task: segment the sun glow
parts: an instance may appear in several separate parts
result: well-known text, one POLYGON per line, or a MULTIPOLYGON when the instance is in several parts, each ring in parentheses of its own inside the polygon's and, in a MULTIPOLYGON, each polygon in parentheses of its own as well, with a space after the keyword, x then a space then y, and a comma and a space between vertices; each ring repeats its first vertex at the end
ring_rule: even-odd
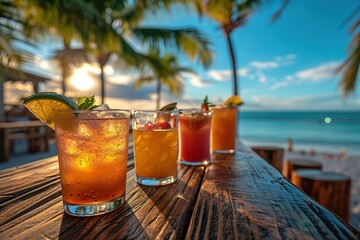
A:
POLYGON ((73 75, 70 80, 70 83, 75 87, 80 90, 84 91, 88 90, 92 88, 94 84, 94 80, 89 76, 87 71, 86 68, 83 67, 75 70, 73 75))

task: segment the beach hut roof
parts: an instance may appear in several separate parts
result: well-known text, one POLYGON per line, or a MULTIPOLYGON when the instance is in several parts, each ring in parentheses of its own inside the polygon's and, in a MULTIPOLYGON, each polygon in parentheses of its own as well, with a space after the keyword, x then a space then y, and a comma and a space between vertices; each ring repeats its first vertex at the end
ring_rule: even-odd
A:
POLYGON ((6 83, 6 81, 15 82, 32 82, 34 90, 34 92, 38 92, 38 86, 39 82, 44 82, 52 80, 49 78, 44 77, 31 73, 27 72, 23 70, 13 69, 6 69, 4 72, 4 79, 6 83))

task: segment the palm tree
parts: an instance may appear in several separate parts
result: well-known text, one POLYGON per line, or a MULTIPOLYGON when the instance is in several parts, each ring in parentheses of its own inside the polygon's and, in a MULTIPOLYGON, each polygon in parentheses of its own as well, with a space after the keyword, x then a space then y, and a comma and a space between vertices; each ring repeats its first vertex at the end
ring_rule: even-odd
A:
POLYGON ((61 82, 62 94, 65 95, 67 87, 66 86, 67 79, 71 76, 74 68, 78 68, 80 67, 85 63, 91 63, 91 59, 90 59, 88 51, 87 51, 83 48, 71 48, 69 43, 63 42, 63 49, 59 50, 56 50, 54 54, 51 58, 51 60, 55 63, 54 66, 58 69, 60 70, 61 74, 62 81, 61 82))
POLYGON ((22 31, 24 24, 22 20, 19 12, 17 6, 14 1, 8 0, 0 0, 0 122, 4 120, 4 94, 5 72, 19 67, 23 63, 29 60, 32 56, 31 52, 28 51, 27 48, 20 49, 14 44, 15 42, 19 43, 23 46, 31 44, 26 42, 22 31))
POLYGON ((183 80, 181 74, 185 72, 191 72, 193 71, 189 68, 179 66, 177 61, 174 55, 170 54, 165 54, 164 56, 160 56, 159 51, 155 50, 156 51, 150 51, 148 55, 143 56, 148 66, 145 74, 141 75, 135 82, 134 87, 136 90, 144 84, 149 83, 156 81, 156 92, 157 96, 156 103, 156 109, 160 108, 161 97, 161 93, 162 85, 166 86, 172 94, 179 94, 183 93, 184 85, 183 80))
MULTIPOLYGON (((196 0, 197 5, 199 6, 198 9, 203 9, 207 14, 211 18, 218 22, 226 38, 230 56, 231 60, 233 81, 233 95, 239 95, 238 91, 237 68, 236 59, 233 46, 233 42, 231 36, 234 30, 244 25, 253 12, 260 8, 267 0, 246 0, 242 1, 226 0, 204 0, 196 0)), ((281 12, 286 6, 289 0, 283 0, 283 4, 279 10, 274 14, 272 19, 275 20, 279 17, 281 12)))
POLYGON ((360 63, 360 30, 359 32, 360 26, 360 5, 351 15, 347 20, 347 21, 355 19, 350 28, 350 33, 354 35, 351 42, 349 46, 349 55, 345 61, 341 64, 337 71, 338 73, 342 71, 342 78, 339 83, 340 88, 342 89, 342 93, 345 98, 347 96, 354 91, 356 87, 357 77, 358 72, 360 63))
POLYGON ((148 28, 140 25, 144 19, 145 14, 149 11, 155 12, 163 9, 164 5, 173 2, 179 2, 175 0, 169 1, 154 0, 150 2, 141 1, 137 1, 133 4, 125 1, 120 4, 112 2, 105 4, 102 2, 95 1, 96 9, 103 13, 104 18, 107 19, 108 26, 111 26, 110 30, 106 33, 96 35, 95 42, 96 46, 94 54, 101 71, 100 77, 101 81, 102 97, 102 102, 104 102, 105 90, 105 79, 104 68, 113 55, 114 63, 118 66, 127 69, 135 67, 141 71, 146 68, 146 66, 149 62, 147 58, 144 58, 144 53, 138 51, 133 48, 133 43, 140 43, 146 49, 158 49, 162 47, 168 50, 175 49, 180 50, 192 59, 199 59, 204 66, 209 66, 211 63, 212 55, 209 49, 209 42, 197 29, 185 28, 174 29, 168 28, 148 28), (117 42, 108 36, 113 36, 117 37, 117 42))
MULTIPOLYGON (((49 29, 62 38, 64 43, 64 51, 69 51, 70 42, 74 39, 79 39, 83 44, 86 51, 91 50, 95 60, 99 65, 101 72, 100 76, 101 82, 101 89, 102 103, 104 102, 105 92, 105 81, 104 66, 108 64, 110 59, 114 59, 116 64, 126 69, 132 67, 136 67, 141 70, 145 68, 146 61, 142 58, 142 54, 133 48, 131 41, 137 44, 141 44, 146 48, 160 47, 160 44, 167 49, 180 49, 192 59, 198 58, 204 65, 209 66, 211 62, 211 53, 208 47, 209 43, 196 29, 164 29, 139 27, 147 11, 158 11, 164 7, 168 7, 171 2, 180 2, 177 0, 171 0, 167 1, 155 0, 149 2, 145 1, 113 1, 109 0, 101 1, 92 0, 88 1, 80 0, 49 1, 35 0, 28 1, 22 1, 22 8, 27 19, 32 31, 34 26, 38 29, 49 29)), ((63 60, 62 63, 64 79, 68 75, 67 64, 69 62, 63 60)))
POLYGON ((50 33, 60 37, 63 43, 63 49, 54 51, 56 52, 51 59, 56 62, 55 66, 61 71, 62 81, 62 93, 65 94, 67 78, 71 75, 71 71, 73 67, 78 67, 85 63, 90 62, 86 48, 88 47, 89 39, 89 32, 102 28, 106 24, 104 20, 97 10, 83 0, 44 1, 38 0, 29 0, 27 1, 20 1, 20 8, 22 9, 24 17, 27 23, 26 26, 25 31, 29 37, 36 38, 42 38, 50 33), (77 48, 75 49, 70 46, 72 40, 83 42, 84 48, 77 48))

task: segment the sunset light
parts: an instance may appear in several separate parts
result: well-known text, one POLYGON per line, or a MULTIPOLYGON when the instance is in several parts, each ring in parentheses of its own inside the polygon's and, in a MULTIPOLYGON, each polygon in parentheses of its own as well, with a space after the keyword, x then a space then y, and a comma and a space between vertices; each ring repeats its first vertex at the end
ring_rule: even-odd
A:
POLYGON ((82 68, 84 67, 77 69, 74 72, 73 76, 71 77, 70 82, 73 86, 82 91, 85 91, 91 89, 91 86, 92 88, 94 84, 94 80, 89 76, 87 71, 86 68, 82 68))

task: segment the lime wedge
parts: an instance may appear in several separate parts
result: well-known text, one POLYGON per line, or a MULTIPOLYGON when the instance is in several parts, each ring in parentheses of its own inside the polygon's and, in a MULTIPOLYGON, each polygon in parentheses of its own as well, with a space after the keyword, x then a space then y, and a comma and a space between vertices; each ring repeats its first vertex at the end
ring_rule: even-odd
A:
POLYGON ((243 102, 239 96, 235 95, 233 96, 232 96, 225 101, 224 104, 225 105, 242 105, 243 103, 243 102))
POLYGON ((25 107, 29 109, 29 111, 33 113, 37 118, 49 126, 53 129, 55 129, 55 125, 54 121, 58 116, 57 111, 78 110, 77 105, 69 98, 63 95, 59 94, 46 92, 47 93, 37 93, 30 96, 24 99, 23 103, 25 107))
POLYGON ((171 103, 166 105, 159 109, 161 110, 158 111, 171 111, 176 109, 177 107, 177 102, 173 102, 175 103, 171 103))

